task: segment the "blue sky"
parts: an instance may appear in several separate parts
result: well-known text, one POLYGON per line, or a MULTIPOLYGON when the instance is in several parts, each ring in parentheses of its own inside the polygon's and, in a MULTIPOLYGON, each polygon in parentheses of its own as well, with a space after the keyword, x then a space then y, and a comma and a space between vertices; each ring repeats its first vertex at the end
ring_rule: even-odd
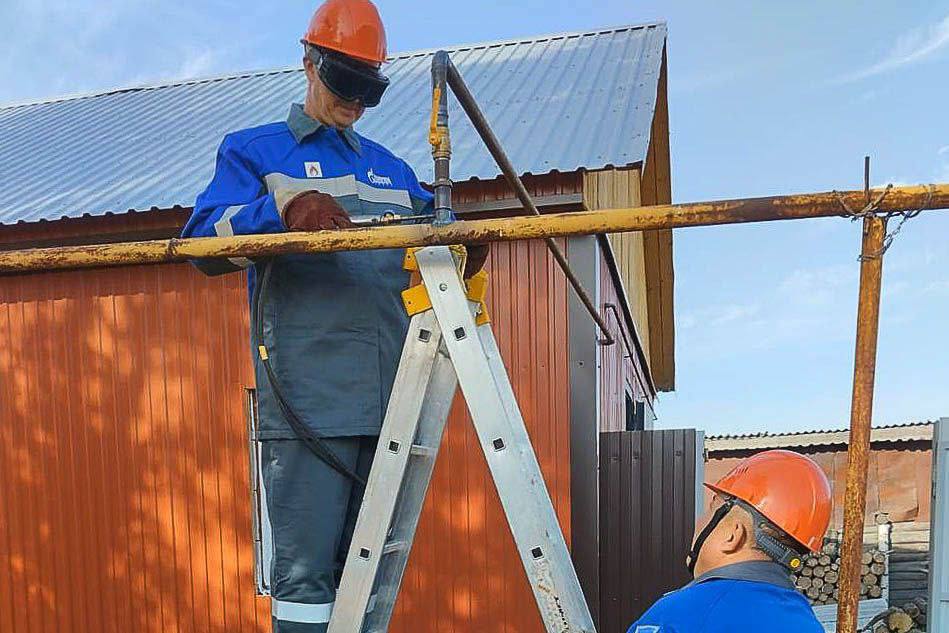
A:
MULTIPOLYGON (((526 0, 518 2, 380 1, 393 51, 666 19, 669 24, 669 79, 674 201, 685 201, 861 187, 863 155, 873 155, 873 184, 949 182, 949 2, 646 2, 596 1, 577 11, 577 2, 526 0)), ((690 229, 676 233, 677 393, 663 395, 659 401, 660 427, 695 426, 716 433, 844 427, 848 424, 860 233, 858 225, 835 219, 737 227, 690 229)), ((298 40, 316 3, 291 0, 272 2, 117 0, 4 0, 0 5, 0 22, 10 27, 0 52, 0 104, 151 82, 298 64, 298 40)), ((879 424, 949 416, 949 213, 935 212, 908 223, 886 257, 875 420, 879 424)))

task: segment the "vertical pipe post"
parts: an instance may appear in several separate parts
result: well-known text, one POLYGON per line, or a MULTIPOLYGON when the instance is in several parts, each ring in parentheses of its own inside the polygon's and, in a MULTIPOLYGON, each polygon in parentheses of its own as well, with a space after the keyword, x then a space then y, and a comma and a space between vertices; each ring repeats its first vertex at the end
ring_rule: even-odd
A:
POLYGON ((452 182, 450 178, 450 164, 451 150, 447 99, 448 95, 447 80, 449 57, 447 51, 438 51, 435 55, 432 66, 432 91, 433 99, 429 137, 434 161, 434 181, 433 185, 434 197, 435 225, 445 225, 455 220, 451 205, 452 182))
POLYGON ((852 404, 844 510, 844 524, 841 557, 840 589, 838 602, 837 631, 841 633, 856 633, 861 576, 860 572, 863 543, 872 411, 882 278, 883 246, 886 229, 886 219, 870 215, 864 218, 852 404))

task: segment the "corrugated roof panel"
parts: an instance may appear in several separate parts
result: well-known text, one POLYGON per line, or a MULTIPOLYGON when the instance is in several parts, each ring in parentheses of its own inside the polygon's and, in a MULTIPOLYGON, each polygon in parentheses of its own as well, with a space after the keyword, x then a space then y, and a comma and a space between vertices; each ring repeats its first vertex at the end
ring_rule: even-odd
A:
MULTIPOLYGON (((6 187, 0 190, 0 223, 5 224, 190 205, 212 176, 215 149, 227 132, 285 118, 290 102, 302 100, 306 80, 301 70, 286 69, 123 90, 46 102, 0 107, 0 175, 6 187)), ((448 48, 516 167, 523 173, 539 174, 635 164, 646 159, 666 30, 664 23, 448 48)), ((427 135, 431 50, 395 56, 386 67, 393 84, 381 108, 369 111, 356 129, 406 159, 426 183, 433 178, 427 135)), ((500 173, 455 99, 451 101, 454 180, 494 179, 500 173)))
MULTIPOLYGON (((732 450, 762 450, 774 448, 802 448, 807 447, 846 444, 849 439, 849 429, 839 429, 819 430, 776 433, 763 432, 738 435, 706 436, 706 447, 710 452, 732 450)), ((876 426, 871 429, 871 442, 900 442, 926 440, 932 440, 933 422, 928 421, 876 426)))

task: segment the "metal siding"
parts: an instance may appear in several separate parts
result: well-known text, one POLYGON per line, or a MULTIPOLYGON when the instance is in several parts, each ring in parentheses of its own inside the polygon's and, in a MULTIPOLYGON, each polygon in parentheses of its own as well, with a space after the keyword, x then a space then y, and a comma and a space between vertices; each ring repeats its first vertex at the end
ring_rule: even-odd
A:
POLYGON ((949 629, 949 418, 942 418, 937 423, 934 438, 933 479, 933 515, 930 559, 931 565, 929 605, 929 631, 944 631, 949 629))
MULTIPOLYGON (((284 119, 290 102, 302 99, 306 79, 301 69, 285 69, 159 86, 126 89, 98 95, 0 108, 0 172, 8 185, 0 193, 0 223, 7 224, 158 208, 189 207, 212 176, 215 149, 227 132, 284 119), (55 173, 55 187, 50 187, 50 173, 55 173)), ((646 160, 666 33, 664 23, 450 48, 453 58, 520 173, 542 174, 636 164, 646 160)), ((406 159, 424 181, 432 181, 432 165, 427 137, 430 106, 430 66, 432 51, 397 55, 385 66, 393 84, 381 109, 369 110, 356 129, 406 159)), ((453 179, 494 179, 500 172, 452 96, 453 179)))
MULTIPOLYGON (((599 436, 598 421, 600 417, 599 380, 597 361, 598 327, 574 292, 570 292, 568 301, 570 421, 571 452, 570 456, 571 478, 571 529, 575 538, 572 557, 579 580, 595 623, 599 622, 599 473, 599 436)), ((572 268, 584 287, 593 292, 593 302, 598 302, 598 267, 600 244, 594 235, 568 238, 566 253, 572 268)))
POLYGON ((250 377, 246 354, 246 289, 242 275, 209 280, 183 265, 0 278, 0 327, 6 352, 0 359, 2 420, 9 441, 0 444, 0 534, 5 534, 0 551, 0 576, 11 585, 0 590, 0 612, 11 614, 17 624, 3 631, 157 631, 180 630, 257 631, 268 619, 267 604, 254 602, 246 453, 242 435, 241 387, 250 377))
POLYGON ((656 431, 606 432, 601 434, 601 473, 600 486, 602 498, 600 523, 601 557, 601 631, 612 632, 624 631, 652 604, 665 593, 685 584, 690 579, 684 560, 690 546, 696 515, 696 480, 702 473, 697 471, 697 453, 701 453, 701 433, 689 429, 656 431))
POLYGON ((611 327, 611 332, 616 343, 610 346, 599 346, 599 367, 601 387, 600 394, 600 413, 599 427, 600 431, 626 431, 625 398, 627 384, 631 387, 633 399, 650 403, 651 395, 645 388, 644 372, 638 361, 635 346, 636 333, 630 331, 621 311, 619 320, 615 311, 603 309, 606 304, 622 305, 622 299, 614 281, 602 250, 599 256, 599 267, 601 295, 600 300, 601 311, 611 327), (625 341, 629 341, 631 347, 627 348, 625 341))
MULTIPOLYGON (((269 631, 269 602, 254 598, 253 553, 243 387, 253 384, 249 363, 245 276, 206 278, 187 265, 94 270, 0 278, 0 332, 6 348, 0 359, 0 417, 6 433, 0 454, 0 631, 83 633, 119 631, 269 631)), ((456 401, 423 516, 392 631, 466 632, 470 630, 540 632, 544 630, 463 402, 456 401)), ((561 523, 570 540, 570 457, 566 282, 541 241, 493 244, 489 304, 497 337, 561 523)))

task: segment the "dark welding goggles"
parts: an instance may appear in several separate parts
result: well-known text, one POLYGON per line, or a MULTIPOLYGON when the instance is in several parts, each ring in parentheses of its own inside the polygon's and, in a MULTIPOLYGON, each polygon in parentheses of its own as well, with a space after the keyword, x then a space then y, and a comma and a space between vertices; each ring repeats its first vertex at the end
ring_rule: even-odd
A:
POLYGON ((377 106, 389 84, 389 79, 373 66, 336 52, 321 49, 315 46, 306 45, 306 54, 316 67, 321 80, 333 94, 346 101, 358 101, 367 108, 377 106))

